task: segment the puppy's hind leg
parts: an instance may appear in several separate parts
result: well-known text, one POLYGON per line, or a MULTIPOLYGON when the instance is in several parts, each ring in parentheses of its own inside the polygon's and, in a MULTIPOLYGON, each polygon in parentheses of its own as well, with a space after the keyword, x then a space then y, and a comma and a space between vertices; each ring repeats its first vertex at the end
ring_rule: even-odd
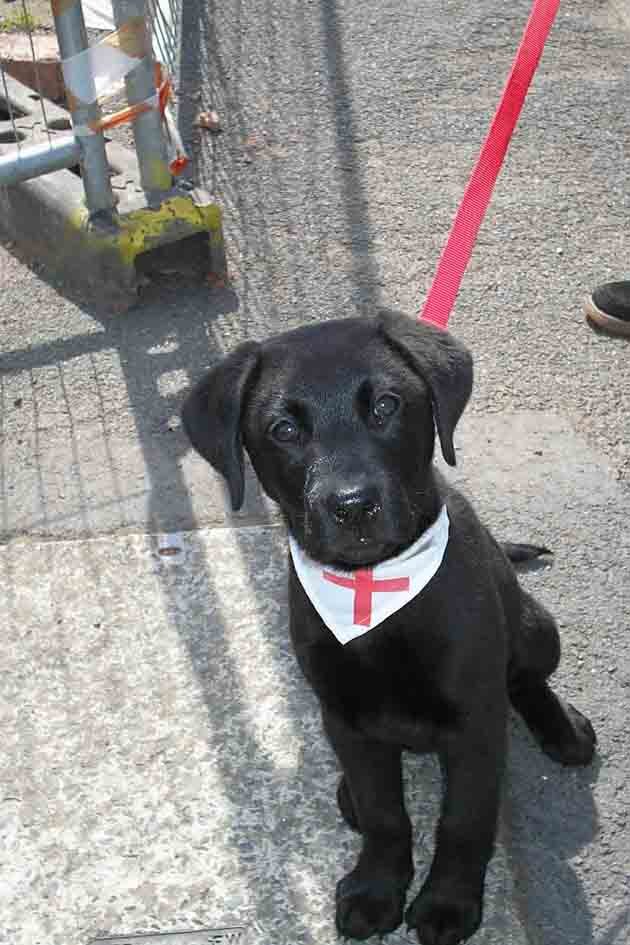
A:
POLYGON ((590 721, 571 705, 562 701, 549 686, 547 679, 556 669, 560 658, 560 644, 558 631, 554 619, 539 602, 521 589, 522 599, 521 621, 516 636, 509 671, 508 686, 511 703, 524 720, 545 753, 562 765, 587 765, 591 760, 595 751, 596 736, 590 721))

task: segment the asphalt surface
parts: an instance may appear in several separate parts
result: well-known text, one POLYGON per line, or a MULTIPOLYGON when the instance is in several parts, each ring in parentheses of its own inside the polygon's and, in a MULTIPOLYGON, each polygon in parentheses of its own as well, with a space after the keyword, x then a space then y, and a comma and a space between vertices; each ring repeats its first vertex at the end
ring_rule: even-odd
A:
MULTIPOLYGON (((232 286, 220 291, 174 278, 152 289, 124 318, 103 316, 6 242, 0 248, 0 608, 7 615, 1 686, 0 836, 10 856, 1 873, 0 941, 20 945, 79 945, 97 934, 242 923, 257 944, 333 943, 332 890, 357 849, 335 812, 336 764, 323 738, 313 698, 297 674, 286 638, 283 535, 274 510, 249 476, 245 510, 232 517, 221 485, 189 450, 177 418, 183 392, 217 356, 239 341, 315 320, 371 311, 381 303, 416 312, 430 282, 439 252, 502 87, 530 4, 416 0, 288 3, 228 0, 220 5, 193 1, 183 9, 179 117, 199 182, 214 192, 224 211, 232 286), (217 137, 192 127, 196 113, 217 108, 224 130, 217 137)), ((556 686, 590 716, 599 734, 599 759, 587 771, 562 771, 537 752, 522 727, 515 722, 499 849, 490 874, 486 922, 474 941, 491 945, 622 945, 630 941, 629 747, 630 669, 627 511, 630 485, 629 343, 596 335, 584 323, 581 300, 599 282, 629 276, 630 19, 607 0, 588 7, 565 0, 526 104, 452 320, 452 329, 472 348, 476 366, 475 393, 458 435, 459 478, 499 537, 543 541, 555 550, 554 562, 522 577, 559 617, 565 653, 556 686)), ((439 786, 432 763, 411 759, 407 788, 416 827, 417 885, 428 863, 439 786)))

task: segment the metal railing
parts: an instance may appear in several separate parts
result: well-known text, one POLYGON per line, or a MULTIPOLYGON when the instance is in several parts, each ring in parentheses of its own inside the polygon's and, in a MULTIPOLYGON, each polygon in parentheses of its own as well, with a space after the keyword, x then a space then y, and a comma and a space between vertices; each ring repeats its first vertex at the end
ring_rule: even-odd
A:
MULTIPOLYGON (((103 82, 107 79, 108 62, 118 78, 123 77, 129 106, 140 106, 133 117, 133 131, 141 185, 150 203, 156 203, 170 189, 172 182, 162 115, 157 105, 155 70, 150 38, 172 68, 176 55, 175 28, 178 0, 112 0, 113 32, 100 43, 90 46, 81 0, 50 0, 66 85, 66 100, 72 122, 71 133, 63 134, 49 122, 46 109, 46 96, 36 49, 38 38, 28 0, 20 0, 19 13, 11 13, 11 24, 18 27, 23 41, 26 36, 32 57, 33 86, 38 102, 26 123, 23 111, 15 103, 5 71, 0 64, 0 145, 14 142, 15 148, 2 148, 0 155, 0 186, 10 186, 57 170, 79 166, 90 217, 114 214, 116 202, 111 185, 103 132, 100 100, 103 82), (30 142, 25 131, 25 124, 31 127, 30 142), (38 106, 41 111, 41 120, 34 114, 38 106), (125 56, 131 66, 125 72, 125 56), (118 37, 118 42, 111 42, 111 36, 118 37)), ((107 12, 107 3, 96 5, 107 12)))

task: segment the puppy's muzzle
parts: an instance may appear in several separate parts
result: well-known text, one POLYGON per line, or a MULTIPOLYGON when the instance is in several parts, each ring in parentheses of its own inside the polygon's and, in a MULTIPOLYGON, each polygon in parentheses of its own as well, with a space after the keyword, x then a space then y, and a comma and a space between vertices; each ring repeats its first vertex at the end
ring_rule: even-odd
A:
POLYGON ((305 495, 305 513, 306 533, 312 543, 310 550, 314 556, 326 560, 345 560, 351 563, 362 560, 367 552, 372 556, 380 554, 383 546, 391 541, 391 501, 386 501, 387 494, 383 484, 373 475, 367 476, 364 470, 354 471, 327 470, 322 474, 321 467, 312 472, 305 495))

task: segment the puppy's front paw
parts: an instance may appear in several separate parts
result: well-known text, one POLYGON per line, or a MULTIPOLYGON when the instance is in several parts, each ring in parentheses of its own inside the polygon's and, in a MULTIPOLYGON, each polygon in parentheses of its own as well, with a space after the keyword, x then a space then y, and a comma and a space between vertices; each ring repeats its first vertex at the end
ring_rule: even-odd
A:
POLYGON ((457 945, 469 939, 480 926, 482 917, 482 897, 456 893, 451 896, 445 893, 425 887, 420 892, 407 911, 405 918, 409 929, 415 929, 421 945, 457 945))
POLYGON ((347 938, 364 940, 375 934, 384 935, 395 930, 402 923, 406 891, 412 877, 398 879, 394 878, 366 880, 358 879, 352 871, 338 883, 336 895, 336 923, 339 934, 347 938))

